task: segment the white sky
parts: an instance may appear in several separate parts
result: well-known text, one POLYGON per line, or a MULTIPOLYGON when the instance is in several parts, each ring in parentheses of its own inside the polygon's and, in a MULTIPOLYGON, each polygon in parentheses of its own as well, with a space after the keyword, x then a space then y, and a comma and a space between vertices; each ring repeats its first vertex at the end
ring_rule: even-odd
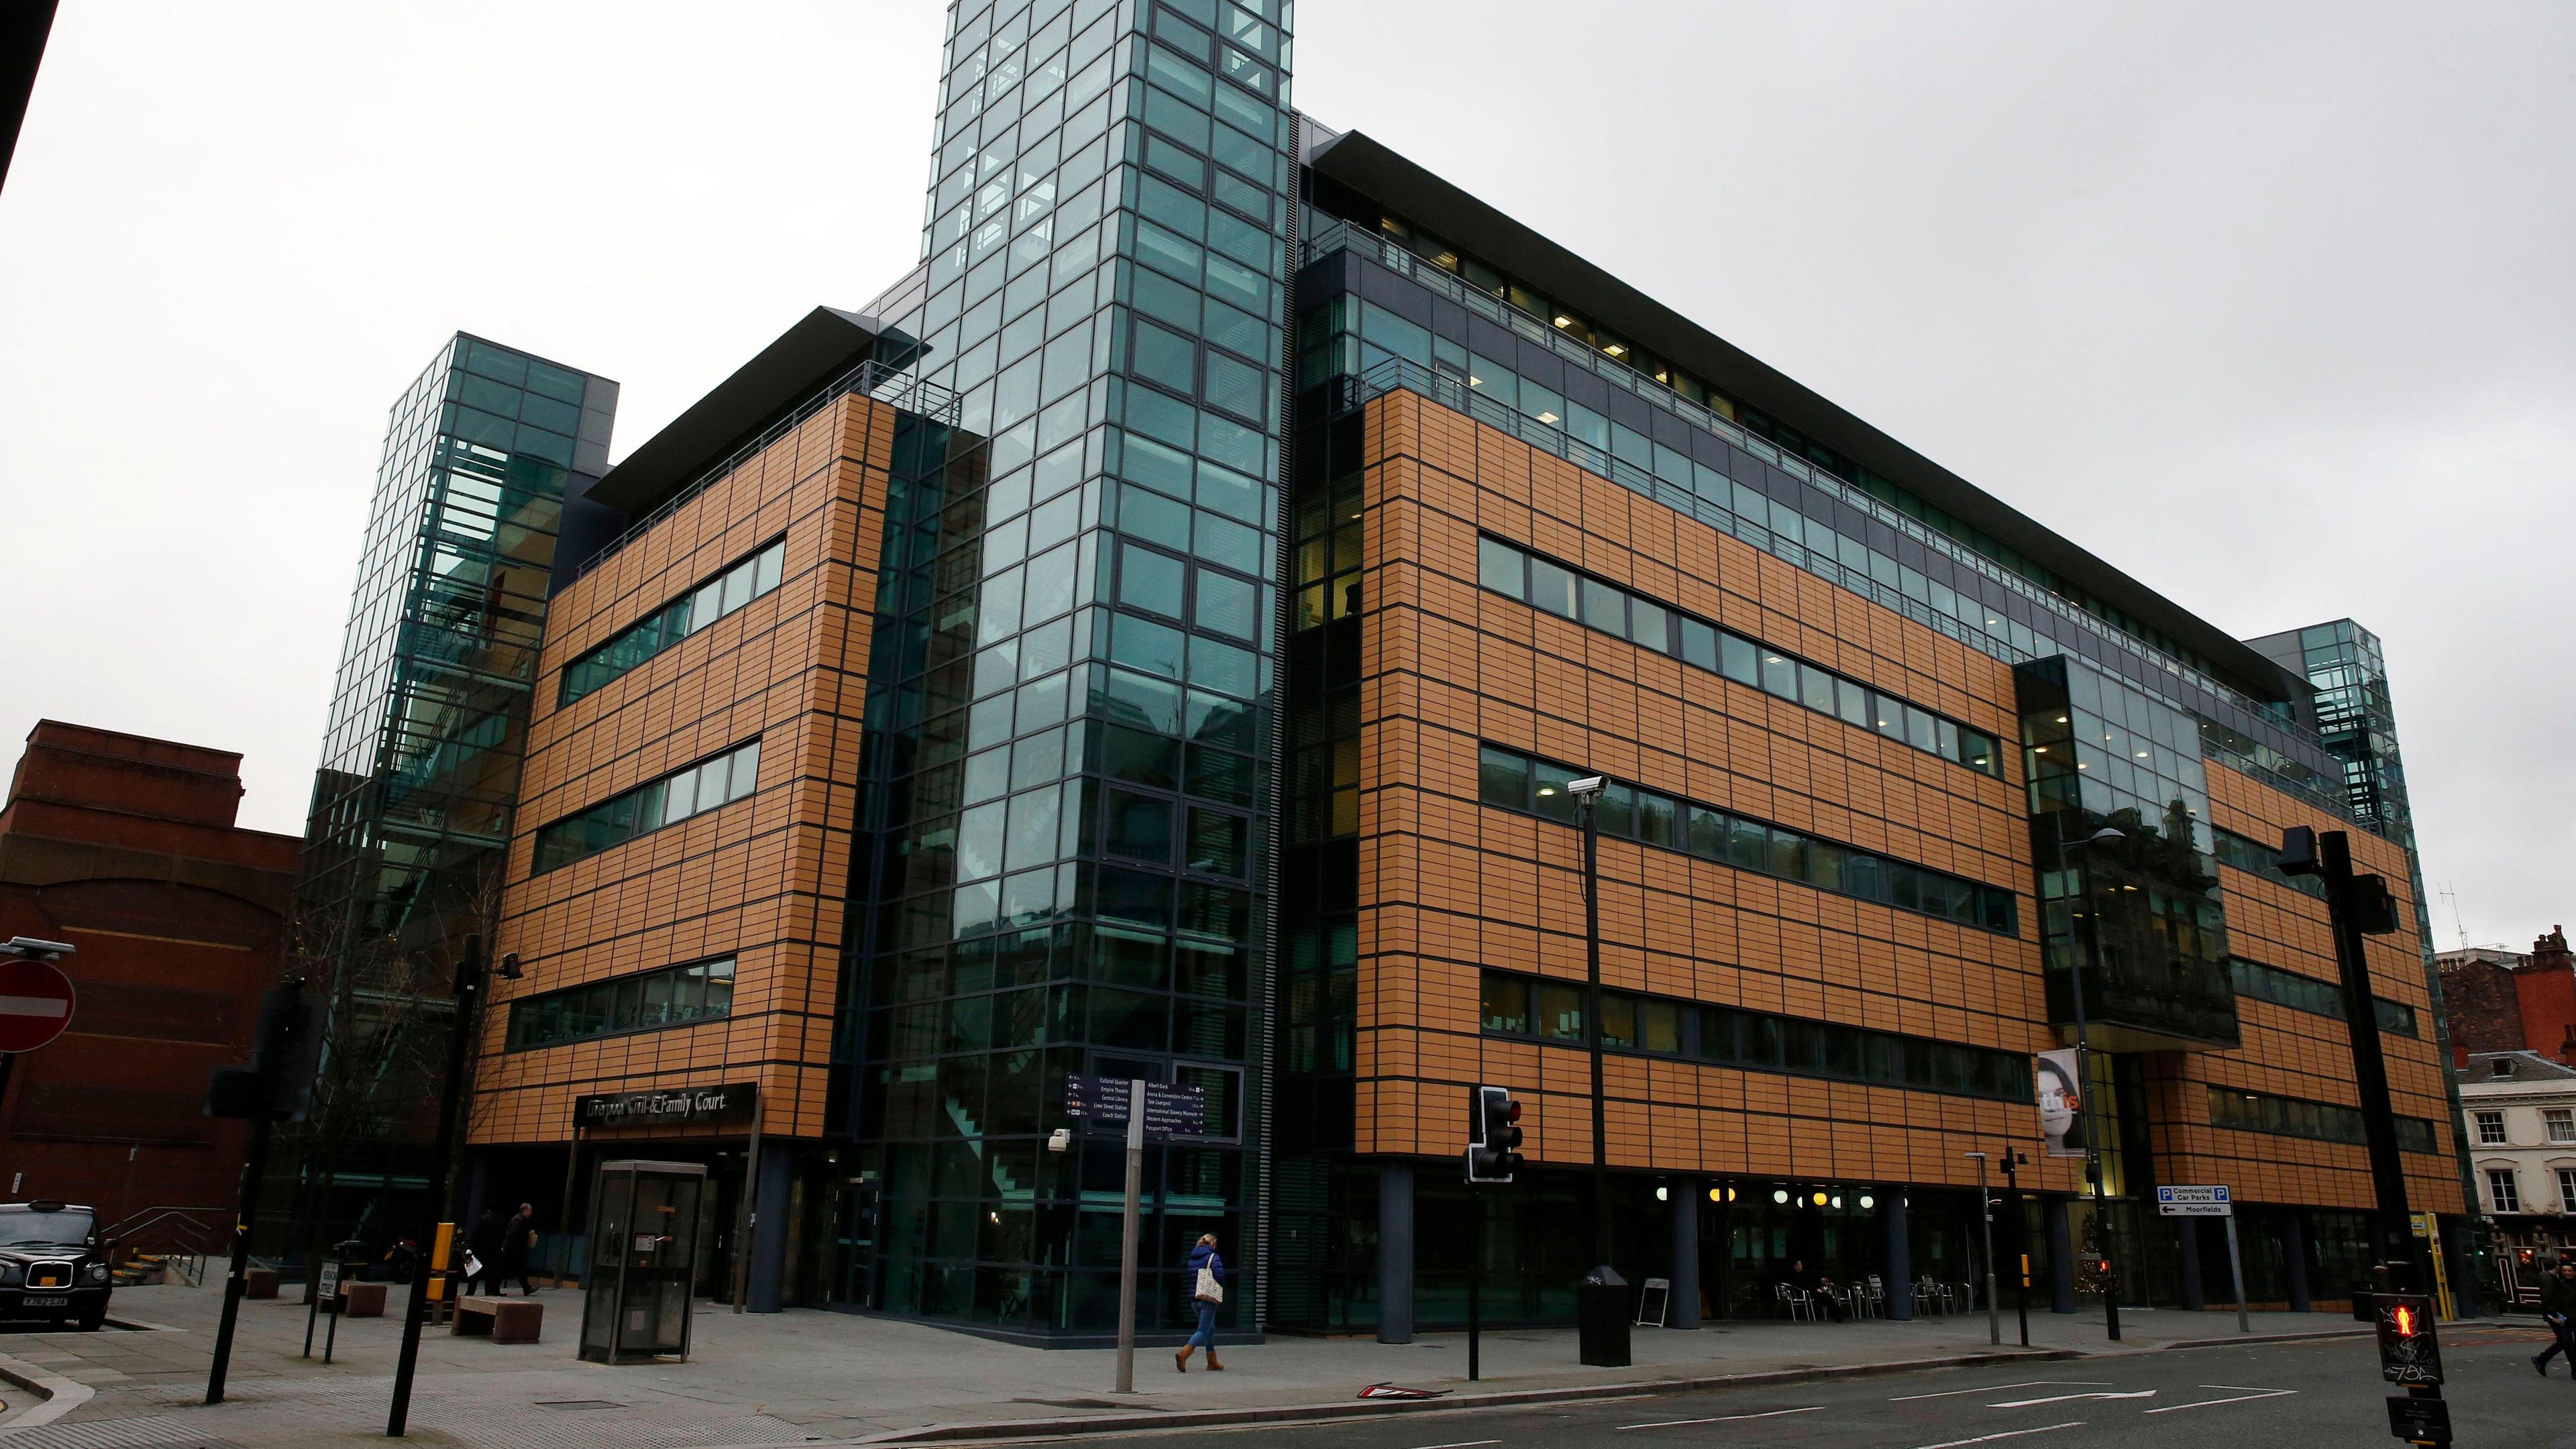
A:
MULTIPOLYGON (((2576 5, 1510 4, 1305 0, 1298 12, 1297 102, 1329 126, 1367 131, 1656 295, 2240 636, 2351 614, 2385 638, 2441 945, 2457 944, 2446 885, 2473 940, 2516 944, 2576 913, 2575 723, 2576 340, 2576 5)), ((922 0, 705 5, 619 3, 199 4, 64 0, 0 208, 0 759, 44 716, 243 751, 246 825, 300 832, 386 410, 451 331, 464 328, 621 381, 620 456, 814 303, 860 304, 914 261, 942 10, 922 0)))

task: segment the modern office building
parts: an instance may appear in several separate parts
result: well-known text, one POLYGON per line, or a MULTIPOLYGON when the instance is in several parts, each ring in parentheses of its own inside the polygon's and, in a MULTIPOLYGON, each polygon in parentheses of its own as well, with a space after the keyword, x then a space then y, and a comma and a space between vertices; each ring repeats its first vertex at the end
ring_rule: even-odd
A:
POLYGON ((292 1190, 270 1195, 273 1213, 294 1223, 279 1248, 291 1250, 317 1231, 390 1234, 426 1184, 421 1160, 433 1135, 438 1030, 452 1014, 448 975, 466 936, 498 923, 501 879, 560 533, 580 540, 581 494, 604 471, 618 385, 461 332, 443 347, 391 410, 308 819, 291 958, 323 994, 329 1019, 314 1117, 296 1127, 272 1168, 292 1190))
MULTIPOLYGON (((2224 1248, 2155 1216, 2155 1186, 2223 1182, 2235 1189, 2257 1301, 2337 1300, 2359 1267, 2372 1191, 2323 901, 2271 862, 2285 826, 2349 830, 2357 863, 2416 901, 2406 841, 2350 796, 2311 681, 1372 138, 1295 114, 1280 0, 964 0, 952 10, 922 265, 853 313, 819 307, 587 489, 597 539, 559 548, 512 817, 499 947, 521 958, 483 1025, 471 1133, 479 1194, 577 1216, 583 1172, 603 1156, 694 1157, 714 1169, 698 1277, 704 1292, 901 1314, 1050 1343, 1094 1341, 1115 1325, 1120 1144, 1086 1130, 1050 1153, 1071 1073, 1204 1087, 1207 1130, 1149 1152, 1144 1324, 1183 1323, 1182 1249, 1214 1231, 1237 1272, 1227 1330, 1411 1332, 1457 1321, 1471 1270, 1496 1322, 1562 1318, 1585 1268, 1597 1151, 1612 1266, 1675 1281, 1677 1318, 1765 1312, 1784 1263, 1891 1284, 1972 1277, 1978 1152, 2029 1151, 2004 1251, 2030 1250, 2065 1309, 2112 1271, 2127 1302, 2196 1302, 2224 1248), (2033 1055, 2072 1044, 2082 1026, 2108 1205, 2086 1200, 2076 1158, 2045 1155, 2033 1055), (1472 1086, 1508 1085, 1528 1106, 1528 1171, 1475 1199, 1458 1179, 1472 1086), (1576 777, 1598 775, 1600 1002, 1591 1008, 1576 777)), ((2368 950, 2411 1204, 2459 1219, 2462 1185, 2414 912, 2368 950)))

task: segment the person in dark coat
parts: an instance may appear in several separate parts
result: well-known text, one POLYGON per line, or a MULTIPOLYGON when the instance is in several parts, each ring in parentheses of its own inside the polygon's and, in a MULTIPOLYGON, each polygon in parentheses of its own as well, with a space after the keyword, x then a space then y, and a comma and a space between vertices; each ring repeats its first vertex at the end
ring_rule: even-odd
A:
POLYGON ((468 1272, 463 1291, 474 1293, 478 1282, 485 1285, 485 1290, 497 1294, 500 1288, 501 1260, 504 1241, 504 1222, 494 1208, 485 1207, 467 1236, 467 1249, 477 1261, 479 1272, 468 1272))
POLYGON ((534 1234, 532 1204, 523 1202, 514 1216, 509 1219, 503 1234, 499 1270, 504 1280, 516 1278, 524 1296, 533 1296, 533 1289, 527 1274, 534 1234))
POLYGON ((2562 1255, 2555 1270, 2541 1279, 2541 1315, 2553 1332, 2554 1342, 2533 1358, 2534 1367, 2546 1378, 2548 1360, 2563 1351, 2567 1353, 2572 1373, 2576 1373, 2576 1258, 2562 1255))
POLYGON ((1217 1359, 1214 1338, 1218 1301, 1198 1295, 1202 1270, 1221 1288, 1226 1278, 1225 1266, 1217 1251, 1215 1234, 1203 1234, 1191 1250, 1186 1267, 1186 1278, 1192 1287, 1192 1301, 1196 1314, 1197 1326, 1183 1348, 1176 1353, 1176 1367, 1185 1374, 1192 1351, 1203 1346, 1207 1351, 1207 1367, 1212 1370, 1222 1370, 1226 1367, 1217 1359))

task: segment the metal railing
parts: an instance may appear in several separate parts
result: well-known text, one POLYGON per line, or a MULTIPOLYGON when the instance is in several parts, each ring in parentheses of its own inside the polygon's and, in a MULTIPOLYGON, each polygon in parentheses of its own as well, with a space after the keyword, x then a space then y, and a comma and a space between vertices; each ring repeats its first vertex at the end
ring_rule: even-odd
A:
POLYGON ((961 398, 954 390, 871 359, 823 387, 755 438, 740 447, 626 529, 576 568, 573 578, 580 579, 762 451, 776 443, 816 413, 843 396, 855 393, 935 423, 956 424, 961 398))
POLYGON ((130 1266, 138 1258, 158 1259, 165 1272, 194 1287, 203 1283, 206 1260, 221 1251, 232 1219, 232 1208, 217 1206, 156 1206, 143 1209, 99 1231, 102 1240, 114 1240, 116 1246, 111 1267, 130 1266))

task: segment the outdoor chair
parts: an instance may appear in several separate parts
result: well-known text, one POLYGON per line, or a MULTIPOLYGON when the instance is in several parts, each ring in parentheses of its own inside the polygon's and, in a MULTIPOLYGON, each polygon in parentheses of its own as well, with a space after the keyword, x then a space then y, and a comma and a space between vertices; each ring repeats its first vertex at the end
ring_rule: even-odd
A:
POLYGON ((1775 1284, 1775 1296, 1786 1316, 1794 1320, 1814 1320, 1816 1308, 1812 1295, 1783 1281, 1775 1284))

